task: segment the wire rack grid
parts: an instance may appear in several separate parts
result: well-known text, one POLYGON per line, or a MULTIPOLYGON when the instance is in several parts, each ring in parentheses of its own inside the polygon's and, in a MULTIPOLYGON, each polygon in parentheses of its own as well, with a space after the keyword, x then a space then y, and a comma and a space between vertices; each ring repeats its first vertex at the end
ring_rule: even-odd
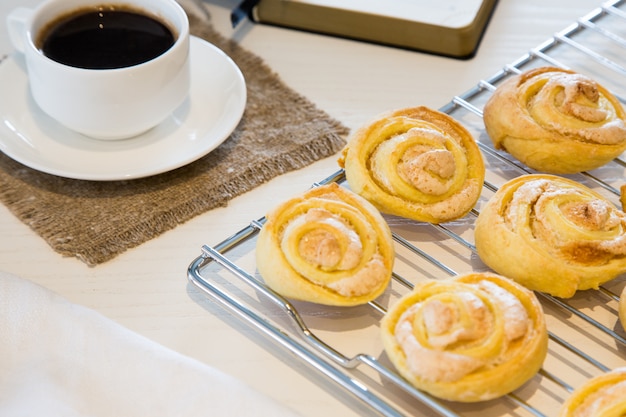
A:
MULTIPOLYGON (((462 416, 553 416, 573 389, 591 377, 626 364, 626 336, 617 317, 619 295, 626 282, 626 277, 622 276, 604 285, 599 290, 579 291, 573 298, 565 300, 538 293, 545 311, 549 333, 549 352, 542 368, 535 377, 519 389, 497 400, 474 404, 459 404, 439 400, 414 388, 398 375, 383 352, 378 323, 392 303, 412 288, 417 280, 438 279, 464 272, 488 270, 476 255, 473 240, 473 225, 481 207, 503 183, 517 176, 533 172, 506 154, 495 150, 485 132, 482 120, 482 107, 497 86, 511 76, 534 67, 549 65, 571 69, 590 76, 606 87, 624 104, 626 95, 626 0, 614 0, 605 3, 487 79, 481 80, 469 91, 453 98, 440 109, 462 123, 474 135, 484 155, 487 173, 482 195, 474 210, 463 219, 440 225, 424 224, 393 216, 384 216, 393 231, 396 253, 393 280, 385 294, 367 305, 348 309, 320 306, 286 300, 265 286, 255 269, 253 253, 256 235, 265 222, 263 216, 216 246, 203 246, 201 255, 191 262, 187 274, 189 281, 205 295, 278 346, 289 352, 324 378, 339 386, 345 393, 363 402, 373 415, 394 416, 423 415, 462 416)), ((568 177, 594 188, 618 205, 621 185, 625 182, 626 162, 622 156, 601 168, 568 177)), ((344 173, 340 170, 312 186, 334 182, 345 183, 344 173)))

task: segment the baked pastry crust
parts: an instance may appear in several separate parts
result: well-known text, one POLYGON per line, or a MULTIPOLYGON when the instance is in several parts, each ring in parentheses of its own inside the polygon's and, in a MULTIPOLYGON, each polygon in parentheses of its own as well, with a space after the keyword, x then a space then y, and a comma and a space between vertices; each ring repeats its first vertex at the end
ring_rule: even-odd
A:
POLYGON ((594 169, 606 164, 626 150, 626 114, 622 106, 613 94, 592 79, 572 71, 553 67, 541 67, 513 76, 499 86, 484 106, 484 122, 486 130, 496 149, 505 150, 527 166, 541 172, 557 174, 570 174, 594 169))
POLYGON ((548 338, 543 310, 534 293, 511 280, 493 273, 471 273, 446 280, 422 282, 390 308, 381 322, 381 333, 385 351, 400 374, 415 387, 442 399, 463 402, 477 402, 497 398, 518 388, 535 375, 542 365, 547 353, 548 338))
POLYGON ((560 417, 587 417, 610 416, 621 416, 626 415, 626 367, 621 367, 590 379, 572 392, 562 406, 558 415, 560 417))
POLYGON ((513 279, 530 289, 565 298, 572 297, 577 290, 593 289, 626 271, 626 214, 598 193, 579 183, 565 178, 547 174, 535 174, 518 177, 504 184, 481 209, 475 224, 474 234, 477 253, 484 263, 496 272, 513 279))
POLYGON ((312 189, 279 205, 266 216, 266 221, 259 234, 256 246, 257 269, 269 287, 285 297, 327 305, 348 306, 364 304, 374 299, 384 292, 391 277, 394 259, 394 251, 391 231, 379 212, 366 200, 337 184, 333 183, 312 189))
POLYGON ((485 168, 481 153, 471 134, 459 123, 447 114, 424 107, 414 107, 384 113, 352 134, 339 160, 339 165, 345 168, 346 177, 351 189, 371 202, 382 212, 425 222, 438 223, 462 217, 472 209, 480 196, 485 174, 485 168))

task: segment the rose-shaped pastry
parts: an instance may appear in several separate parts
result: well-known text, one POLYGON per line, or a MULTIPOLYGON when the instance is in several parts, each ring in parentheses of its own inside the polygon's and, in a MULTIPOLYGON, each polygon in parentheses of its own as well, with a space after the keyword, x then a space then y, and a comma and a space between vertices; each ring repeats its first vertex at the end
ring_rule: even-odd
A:
POLYGON ((518 388, 535 375, 542 365, 547 353, 548 338, 543 310, 534 293, 509 279, 492 273, 472 273, 447 280, 422 282, 390 308, 382 320, 381 331, 385 351, 400 374, 417 388, 443 399, 464 402, 475 402, 497 398, 518 388))
POLYGON ((480 195, 484 179, 485 169, 481 154, 472 136, 462 125, 446 114, 422 106, 385 113, 369 124, 353 132, 338 163, 345 168, 346 177, 351 189, 371 202, 382 212, 433 223, 439 223, 462 217, 473 208, 480 195))
POLYGON ((257 269, 268 286, 285 297, 329 305, 349 306, 367 303, 381 294, 387 286, 391 277, 394 258, 394 251, 391 231, 379 212, 367 200, 334 183, 312 189, 302 195, 284 202, 269 213, 259 235, 256 246, 257 269))
POLYGON ((598 168, 620 155, 626 148, 626 113, 617 99, 601 85, 589 78, 571 71, 552 67, 540 67, 512 77, 499 86, 484 106, 484 122, 486 130, 497 149, 505 150, 527 166, 542 172, 558 174, 575 173, 598 168))
POLYGON ((530 289, 565 298, 572 297, 577 290, 592 289, 626 271, 626 214, 596 192, 575 181, 547 174, 524 175, 507 182, 495 193, 482 209, 476 221, 474 233, 477 252, 482 261, 496 272, 513 279, 530 289))
POLYGON ((626 415, 626 367, 622 367, 592 378, 572 392, 561 408, 558 417, 620 417, 626 415))

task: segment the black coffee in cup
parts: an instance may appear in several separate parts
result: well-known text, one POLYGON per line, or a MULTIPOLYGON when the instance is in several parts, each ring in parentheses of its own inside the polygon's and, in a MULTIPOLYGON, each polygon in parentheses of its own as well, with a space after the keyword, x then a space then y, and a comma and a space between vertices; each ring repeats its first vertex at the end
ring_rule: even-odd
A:
POLYGON ((42 30, 36 44, 47 57, 69 66, 91 69, 110 69, 128 67, 146 62, 160 55, 169 49, 176 40, 173 30, 165 23, 140 11, 116 5, 117 6, 101 6, 87 10, 78 10, 55 19, 42 30))

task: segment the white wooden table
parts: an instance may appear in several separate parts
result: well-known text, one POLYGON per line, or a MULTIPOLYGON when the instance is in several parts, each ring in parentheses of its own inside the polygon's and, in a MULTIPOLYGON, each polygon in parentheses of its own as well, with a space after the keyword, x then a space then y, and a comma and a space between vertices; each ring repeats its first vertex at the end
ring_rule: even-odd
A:
MULTIPOLYGON (((216 307, 204 301, 187 283, 186 270, 189 262, 199 255, 201 245, 218 243, 262 215, 279 200, 300 192, 337 170, 336 157, 331 157, 299 171, 284 175, 234 200, 226 207, 208 212, 102 265, 91 268, 76 259, 63 258, 54 251, 26 225, 17 220, 4 206, 0 206, 0 269, 36 282, 75 302, 96 310, 125 326, 166 346, 238 377, 260 391, 287 404, 307 416, 360 416, 367 410, 358 402, 336 393, 335 389, 274 351, 271 345, 216 307)), ((236 0, 208 1, 217 28, 263 58, 289 85, 349 127, 355 128, 380 112, 406 106, 423 105, 438 108, 457 95, 474 86, 479 79, 488 77, 601 3, 596 0, 500 0, 476 56, 468 60, 459 60, 261 25, 242 24, 235 32, 230 27, 228 15, 236 0)), ((36 4, 37 0, 3 0, 0 4, 0 13, 3 19, 14 6, 36 4)), ((0 37, 0 56, 12 52, 6 36, 0 37)), ((0 30, 4 31, 6 25, 2 20, 0 30)))

